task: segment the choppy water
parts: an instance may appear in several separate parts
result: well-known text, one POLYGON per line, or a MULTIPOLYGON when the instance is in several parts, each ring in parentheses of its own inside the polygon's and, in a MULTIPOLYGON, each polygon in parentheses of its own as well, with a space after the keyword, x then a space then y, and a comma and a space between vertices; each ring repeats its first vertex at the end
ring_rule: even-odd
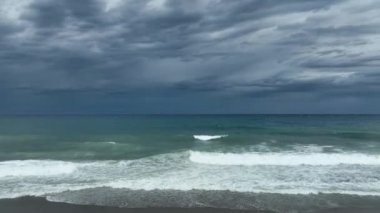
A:
MULTIPOLYGON (((131 190, 135 192, 168 196, 163 192, 196 194, 204 194, 203 198, 198 195, 195 203, 204 202, 206 206, 212 206, 207 200, 207 194, 221 194, 236 193, 246 198, 251 197, 251 203, 243 205, 235 199, 229 201, 228 208, 258 208, 257 197, 274 196, 299 196, 306 201, 311 196, 329 197, 325 204, 343 205, 341 199, 355 200, 355 196, 361 196, 361 200, 371 202, 380 195, 380 116, 307 115, 287 116, 283 115, 189 116, 153 116, 6 116, 0 118, 0 198, 10 198, 28 195, 47 196, 52 200, 79 203, 104 204, 96 195, 91 201, 85 191, 99 189, 99 196, 108 191, 110 196, 121 190, 125 193, 131 190), (369 195, 372 199, 363 199, 369 195)), ((178 205, 165 199, 165 205, 178 205)), ((120 201, 106 204, 121 206, 120 201)), ((287 212, 298 212, 294 209, 287 212)), ((155 205, 162 202, 154 201, 155 205)), ((303 206, 303 213, 307 207, 303 206)))

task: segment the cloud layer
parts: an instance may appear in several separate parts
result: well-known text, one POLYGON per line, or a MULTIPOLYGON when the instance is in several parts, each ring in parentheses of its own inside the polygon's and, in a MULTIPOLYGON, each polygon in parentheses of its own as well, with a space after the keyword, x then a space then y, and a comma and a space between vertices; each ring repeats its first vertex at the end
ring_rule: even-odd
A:
POLYGON ((375 0, 356 1, 328 0, 295 0, 279 1, 243 0, 239 1, 213 0, 178 1, 174 0, 61 0, 25 0, 19 1, 5 0, 0 3, 0 99, 0 113, 202 113, 380 113, 380 2, 375 0))

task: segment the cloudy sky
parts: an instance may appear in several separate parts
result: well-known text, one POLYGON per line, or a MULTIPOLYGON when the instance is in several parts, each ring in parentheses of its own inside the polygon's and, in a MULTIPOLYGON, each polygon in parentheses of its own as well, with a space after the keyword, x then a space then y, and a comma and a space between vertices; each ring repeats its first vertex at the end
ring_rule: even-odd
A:
POLYGON ((0 114, 25 113, 380 113, 380 1, 376 0, 218 0, 59 0, 0 0, 0 114))

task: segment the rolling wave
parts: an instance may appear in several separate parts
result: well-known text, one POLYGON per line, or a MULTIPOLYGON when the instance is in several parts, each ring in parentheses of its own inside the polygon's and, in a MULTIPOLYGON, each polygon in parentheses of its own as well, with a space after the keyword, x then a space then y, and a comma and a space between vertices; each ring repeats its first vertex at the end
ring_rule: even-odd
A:
POLYGON ((193 135, 194 139, 205 141, 211 140, 218 139, 229 136, 227 135, 193 135))
POLYGON ((238 192, 263 192, 287 194, 332 193, 366 195, 380 195, 380 157, 358 153, 243 153, 239 154, 229 153, 216 153, 193 151, 185 151, 183 152, 169 153, 132 160, 109 161, 105 160, 68 162, 68 161, 37 160, 9 161, 0 162, 0 198, 10 198, 29 195, 34 195, 38 196, 66 191, 99 187, 108 187, 120 189, 145 190, 177 190, 186 191, 195 189, 200 190, 226 190, 238 192))
POLYGON ((77 167, 75 163, 62 161, 42 160, 16 160, 12 161, 8 161, 0 162, 0 177, 8 177, 15 176, 19 177, 28 176, 53 176, 60 175, 69 174, 75 171, 77 167))
POLYGON ((204 164, 229 165, 245 165, 249 166, 258 165, 275 165, 286 166, 309 165, 331 165, 348 164, 371 165, 380 165, 380 156, 376 155, 369 155, 357 153, 290 153, 292 152, 284 153, 226 153, 206 152, 190 151, 190 156, 189 158, 192 162, 204 164))

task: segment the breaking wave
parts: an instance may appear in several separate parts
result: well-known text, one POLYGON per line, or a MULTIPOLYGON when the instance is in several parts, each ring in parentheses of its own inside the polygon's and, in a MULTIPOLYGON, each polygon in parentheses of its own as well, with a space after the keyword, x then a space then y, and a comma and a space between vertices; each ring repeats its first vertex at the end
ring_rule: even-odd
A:
POLYGON ((205 141, 211 140, 218 139, 229 136, 227 135, 193 135, 194 139, 205 141))
POLYGON ((194 151, 186 151, 158 155, 132 160, 107 161, 107 160, 69 162, 65 161, 39 160, 9 161, 0 162, 0 198, 10 198, 29 195, 43 195, 71 190, 85 189, 99 187, 110 187, 116 189, 149 190, 177 190, 186 191, 195 189, 200 190, 226 190, 238 192, 263 192, 287 194, 332 193, 367 195, 380 195, 380 160, 379 156, 356 153, 269 153, 218 153, 194 151))
POLYGON ((10 161, 0 162, 0 178, 5 177, 18 176, 16 177, 25 176, 51 176, 69 174, 75 171, 77 167, 74 163, 62 161, 38 160, 16 160, 14 161, 10 161))
POLYGON ((380 156, 376 155, 369 155, 357 153, 290 153, 292 152, 284 153, 224 153, 208 152, 190 151, 190 159, 192 162, 204 164, 229 165, 245 165, 249 166, 256 165, 277 165, 286 166, 309 165, 331 165, 348 164, 371 165, 380 165, 380 156))

